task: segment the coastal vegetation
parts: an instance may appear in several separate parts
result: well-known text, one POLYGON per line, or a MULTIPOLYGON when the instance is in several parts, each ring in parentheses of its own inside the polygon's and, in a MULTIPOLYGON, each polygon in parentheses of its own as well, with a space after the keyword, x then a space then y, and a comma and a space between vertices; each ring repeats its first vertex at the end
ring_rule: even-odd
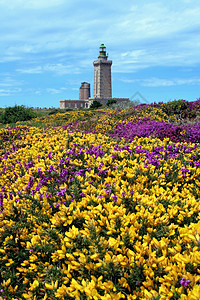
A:
POLYGON ((1 124, 0 137, 0 299, 18 300, 97 299, 196 300, 200 299, 200 107, 200 100, 194 101, 175 100, 167 103, 140 104, 124 109, 108 107, 91 110, 63 111, 52 109, 23 121, 14 119, 8 124, 1 124))

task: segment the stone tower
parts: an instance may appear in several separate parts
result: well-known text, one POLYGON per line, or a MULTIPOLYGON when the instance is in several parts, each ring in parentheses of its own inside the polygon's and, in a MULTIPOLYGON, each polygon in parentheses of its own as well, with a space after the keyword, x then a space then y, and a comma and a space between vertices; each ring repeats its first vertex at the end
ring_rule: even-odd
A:
POLYGON ((104 98, 104 99, 108 98, 112 98, 111 76, 111 68, 112 62, 111 60, 107 60, 108 57, 106 53, 106 48, 104 44, 101 44, 99 54, 98 60, 97 60, 93 62, 94 68, 94 98, 104 98))
POLYGON ((79 89, 79 100, 86 100, 90 98, 90 84, 86 82, 82 82, 81 85, 81 87, 79 89))

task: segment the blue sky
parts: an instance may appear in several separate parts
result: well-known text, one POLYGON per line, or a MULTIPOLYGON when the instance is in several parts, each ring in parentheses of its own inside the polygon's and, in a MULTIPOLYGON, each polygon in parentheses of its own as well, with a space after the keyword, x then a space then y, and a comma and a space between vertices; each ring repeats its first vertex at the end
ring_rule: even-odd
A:
POLYGON ((81 82, 85 81, 91 83, 91 96, 93 96, 94 70, 93 61, 97 59, 101 42, 106 45, 109 58, 113 61, 112 70, 112 91, 113 97, 127 97, 132 98, 137 91, 149 102, 169 101, 176 99, 195 100, 200 97, 200 0, 142 0, 138 1, 132 0, 115 1, 89 0, 82 1, 78 0, 0 0, 1 19, 0 36, 0 107, 19 105, 38 107, 59 107, 60 99, 78 99, 81 82))

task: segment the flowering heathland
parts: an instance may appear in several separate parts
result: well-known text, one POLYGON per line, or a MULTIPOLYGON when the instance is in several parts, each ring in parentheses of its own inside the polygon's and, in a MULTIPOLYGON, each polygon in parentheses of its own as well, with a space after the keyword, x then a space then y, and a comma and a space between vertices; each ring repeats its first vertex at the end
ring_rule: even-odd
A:
POLYGON ((159 104, 119 111, 106 110, 69 112, 55 115, 43 120, 35 120, 36 126, 18 125, 0 130, 0 270, 0 299, 152 299, 168 299, 195 300, 200 299, 200 164, 199 124, 177 124, 177 115, 170 115, 174 123, 169 123, 167 114, 159 104), (37 127, 37 122, 46 124, 45 128, 37 127))

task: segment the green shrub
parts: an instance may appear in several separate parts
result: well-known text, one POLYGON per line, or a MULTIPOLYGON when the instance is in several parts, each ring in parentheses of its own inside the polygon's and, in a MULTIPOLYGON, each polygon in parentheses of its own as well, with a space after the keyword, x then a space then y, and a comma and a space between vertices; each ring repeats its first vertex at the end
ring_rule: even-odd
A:
POLYGON ((64 114, 66 112, 73 111, 73 109, 67 108, 63 109, 59 109, 58 107, 58 109, 54 108, 56 109, 52 109, 48 114, 49 115, 53 115, 59 113, 63 114, 62 113, 64 114))
POLYGON ((132 107, 137 106, 139 103, 137 101, 133 101, 129 100, 130 101, 126 101, 114 103, 109 106, 110 109, 128 109, 132 107))
POLYGON ((0 110, 0 123, 3 123, 3 110, 0 110))
POLYGON ((99 101, 95 100, 94 100, 90 107, 90 109, 96 109, 102 106, 102 105, 99 101))
POLYGON ((57 114, 59 111, 59 109, 54 109, 50 111, 49 114, 50 115, 57 114))
POLYGON ((187 112, 189 104, 184 100, 174 100, 174 101, 163 104, 162 109, 166 114, 170 116, 175 115, 179 115, 181 114, 184 118, 187 114, 187 112))
POLYGON ((109 106, 113 104, 117 103, 117 100, 113 99, 109 99, 106 104, 106 106, 109 106))
POLYGON ((190 102, 183 100, 174 100, 174 101, 166 103, 164 103, 161 105, 161 109, 170 117, 174 115, 180 120, 191 119, 189 120, 194 119, 197 117, 198 117, 200 104, 199 106, 199 101, 190 102))
POLYGON ((6 124, 11 123, 15 123, 19 121, 27 121, 33 118, 37 117, 32 108, 27 108, 24 106, 23 105, 19 106, 15 105, 14 107, 9 107, 5 108, 4 114, 3 112, 0 117, 1 121, 1 123, 6 124))
POLYGON ((73 109, 71 108, 66 108, 63 110, 60 110, 61 113, 63 111, 63 113, 71 111, 73 111, 73 109))

